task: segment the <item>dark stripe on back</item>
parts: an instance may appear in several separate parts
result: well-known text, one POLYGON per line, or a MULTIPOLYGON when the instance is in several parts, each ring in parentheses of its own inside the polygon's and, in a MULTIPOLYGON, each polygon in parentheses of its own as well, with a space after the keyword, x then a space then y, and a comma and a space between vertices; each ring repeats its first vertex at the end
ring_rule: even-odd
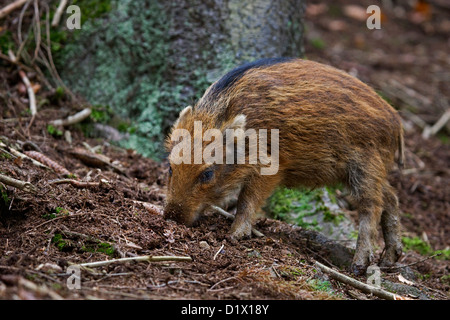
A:
POLYGON ((232 70, 226 74, 220 79, 216 83, 213 87, 210 92, 211 95, 216 96, 225 91, 229 88, 244 75, 245 72, 251 69, 255 68, 266 67, 276 64, 290 61, 294 58, 267 58, 261 59, 256 61, 247 63, 236 68, 232 70))

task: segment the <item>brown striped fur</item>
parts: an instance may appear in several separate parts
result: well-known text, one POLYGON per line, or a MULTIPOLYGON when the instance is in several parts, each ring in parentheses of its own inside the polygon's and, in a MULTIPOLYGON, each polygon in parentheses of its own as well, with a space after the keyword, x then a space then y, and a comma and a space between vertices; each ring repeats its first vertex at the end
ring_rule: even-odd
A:
MULTIPOLYGON (((382 265, 392 265, 401 254, 401 242, 399 238, 398 204, 394 190, 387 181, 388 172, 393 166, 397 151, 399 167, 403 164, 403 137, 401 121, 396 111, 368 86, 344 72, 329 66, 306 60, 294 59, 267 65, 250 68, 221 91, 213 84, 193 108, 186 108, 172 129, 183 128, 193 133, 193 120, 202 120, 204 129, 213 128, 223 129, 237 126, 246 129, 279 129, 280 167, 277 174, 270 176, 260 175, 258 169, 260 165, 211 165, 215 176, 207 183, 199 183, 198 178, 210 165, 202 164, 188 164, 172 165, 173 175, 169 178, 166 211, 166 217, 191 225, 207 205, 220 204, 234 194, 238 193, 237 214, 231 228, 231 235, 235 238, 250 236, 254 212, 261 207, 277 186, 282 185, 289 187, 304 186, 314 188, 341 183, 348 187, 359 206, 359 235, 352 270, 356 273, 362 273, 373 259, 372 243, 377 234, 377 226, 381 221, 386 247, 382 265), (244 122, 233 123, 238 115, 245 115, 244 122)), ((166 146, 170 153, 174 144, 169 137, 166 146)), ((209 143, 203 142, 203 148, 209 143)))

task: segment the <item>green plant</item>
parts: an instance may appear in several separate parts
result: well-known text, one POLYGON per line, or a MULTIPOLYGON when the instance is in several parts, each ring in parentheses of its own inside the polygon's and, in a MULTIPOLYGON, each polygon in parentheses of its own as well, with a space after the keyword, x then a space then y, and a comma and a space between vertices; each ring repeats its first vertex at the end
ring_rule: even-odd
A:
POLYGON ((404 251, 414 250, 415 251, 423 255, 428 255, 433 251, 428 243, 418 237, 408 238, 410 237, 402 237, 402 241, 404 246, 404 251))
POLYGON ((265 209, 272 214, 275 218, 307 228, 318 229, 318 224, 316 219, 306 222, 305 217, 314 216, 319 211, 324 209, 328 210, 329 209, 321 205, 317 205, 317 203, 322 203, 321 195, 323 191, 319 189, 311 190, 306 190, 282 188, 278 188, 270 198, 265 209))
POLYGON ((438 250, 433 250, 429 244, 423 240, 418 237, 408 238, 410 237, 402 237, 402 241, 404 246, 403 250, 406 251, 413 250, 423 255, 437 255, 437 259, 449 260, 450 258, 450 249, 438 250))
POLYGON ((51 135, 55 137, 59 137, 63 135, 63 133, 62 131, 58 129, 54 126, 50 124, 48 125, 47 126, 47 132, 51 135))
POLYGON ((8 50, 13 48, 14 46, 14 41, 12 37, 12 32, 9 30, 7 30, 3 32, 0 32, 0 52, 7 55, 8 54, 8 50))
POLYGON ((63 215, 68 215, 69 213, 69 211, 68 210, 61 207, 56 207, 55 210, 55 212, 47 213, 41 216, 45 219, 50 220, 63 215))
POLYGON ((326 47, 325 41, 320 38, 313 38, 309 40, 311 44, 314 48, 322 50, 326 47))
POLYGON ((54 243, 57 248, 61 251, 66 251, 71 248, 70 242, 69 242, 63 238, 62 234, 56 233, 52 238, 51 242, 54 243))
POLYGON ((0 190, 2 199, 5 205, 8 206, 11 200, 8 195, 7 191, 0 183, 0 190))
POLYGON ((95 253, 93 252, 98 252, 106 254, 111 257, 114 256, 115 250, 112 244, 101 242, 97 242, 99 243, 91 243, 84 245, 81 249, 82 251, 95 253))
POLYGON ((312 279, 308 281, 308 283, 312 288, 312 289, 328 293, 329 294, 336 294, 335 290, 334 290, 330 281, 325 280, 314 279, 312 279))
POLYGON ((95 122, 106 124, 110 121, 114 114, 114 113, 110 106, 106 105, 105 106, 101 105, 93 105, 92 108, 91 119, 95 122))

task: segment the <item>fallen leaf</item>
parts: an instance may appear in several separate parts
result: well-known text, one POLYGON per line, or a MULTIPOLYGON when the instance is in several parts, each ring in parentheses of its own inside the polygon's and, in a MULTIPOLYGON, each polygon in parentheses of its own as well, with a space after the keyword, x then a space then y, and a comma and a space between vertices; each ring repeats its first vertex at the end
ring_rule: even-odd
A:
POLYGON ((344 7, 343 11, 346 16, 359 21, 366 21, 369 15, 367 14, 366 9, 360 6, 356 5, 348 5, 344 7))
POLYGON ((34 93, 36 93, 41 89, 41 85, 39 84, 33 84, 32 87, 34 93))
POLYGON ((319 15, 324 13, 328 10, 328 6, 326 4, 320 3, 322 4, 309 4, 306 8, 306 15, 310 16, 314 16, 319 15))
POLYGON ((331 31, 343 31, 347 29, 347 27, 348 27, 346 22, 342 20, 333 20, 328 23, 328 29, 331 31))

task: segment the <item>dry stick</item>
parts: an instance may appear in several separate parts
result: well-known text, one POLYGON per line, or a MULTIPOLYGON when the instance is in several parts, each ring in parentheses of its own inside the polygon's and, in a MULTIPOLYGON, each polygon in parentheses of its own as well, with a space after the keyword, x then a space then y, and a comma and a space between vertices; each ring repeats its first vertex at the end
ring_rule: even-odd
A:
POLYGON ((101 261, 86 263, 79 264, 80 267, 96 267, 103 266, 114 263, 118 262, 139 261, 157 262, 166 261, 182 262, 185 261, 192 261, 192 258, 188 256, 150 256, 146 255, 148 256, 143 256, 124 258, 101 261))
MULTIPOLYGON (((39 167, 51 170, 51 168, 28 156, 10 147, 9 146, 9 150, 14 156, 27 159, 31 161, 34 165, 39 166, 39 167)), ((4 143, 0 141, 0 147, 5 148, 7 147, 4 143)))
MULTIPOLYGON (((28 78, 23 70, 19 70, 19 74, 27 89, 27 92, 29 97, 29 101, 30 109, 32 117, 32 121, 34 120, 33 119, 37 113, 36 100, 34 92, 30 82, 28 78)), ((8 54, 10 59, 13 61, 17 61, 17 59, 13 52, 10 50, 8 50, 8 54)))
MULTIPOLYGON (((215 210, 217 212, 229 219, 234 220, 235 218, 236 217, 223 209, 217 206, 213 205, 211 205, 211 208, 215 210)), ((254 228, 252 228, 252 233, 257 237, 265 237, 265 235, 259 231, 254 228)))
POLYGON ((51 51, 50 29, 49 18, 50 14, 48 4, 43 4, 45 5, 46 13, 46 17, 45 22, 46 30, 47 44, 46 49, 49 62, 50 65, 54 75, 59 83, 60 86, 64 89, 66 93, 68 93, 73 100, 76 100, 76 98, 72 91, 65 85, 58 72, 54 63, 51 51))
POLYGON ((4 18, 6 16, 11 12, 19 8, 25 4, 28 0, 16 0, 16 1, 6 6, 2 9, 0 11, 0 19, 4 18))
POLYGON ((86 108, 81 111, 65 119, 60 119, 51 121, 50 124, 51 124, 55 126, 68 126, 80 122, 84 120, 90 116, 92 112, 91 108, 86 108))
POLYGON ((25 45, 29 38, 30 32, 32 27, 31 25, 28 33, 24 41, 22 41, 22 31, 23 17, 31 1, 32 0, 28 0, 21 10, 19 17, 18 30, 17 29, 18 40, 20 44, 17 52, 16 55, 18 58, 18 60, 20 60, 22 51, 25 46, 25 45))
POLYGON ((404 268, 412 266, 423 262, 430 259, 434 258, 434 257, 442 255, 442 253, 440 252, 430 256, 409 264, 396 266, 385 267, 381 267, 380 269, 385 270, 391 270, 404 268))
MULTIPOLYGON (((28 72, 35 72, 33 69, 17 61, 12 60, 10 57, 2 53, 0 53, 0 58, 12 64, 16 65, 21 68, 27 71, 28 72)), ((22 120, 26 120, 30 118, 28 117, 24 117, 22 118, 14 118, 2 119, 2 122, 15 121, 19 120, 18 119, 22 120), (10 119, 12 120, 9 120, 10 119)))
POLYGON ((30 183, 19 180, 0 174, 0 182, 14 187, 24 191, 32 193, 36 191, 36 187, 30 183))
POLYGON ((428 139, 429 137, 434 135, 442 129, 450 119, 450 109, 447 109, 446 111, 433 126, 426 126, 423 131, 422 136, 424 139, 428 139))
POLYGON ((360 290, 366 293, 372 294, 380 298, 390 300, 409 300, 411 299, 401 296, 397 295, 379 288, 366 284, 347 276, 325 266, 319 262, 315 262, 315 266, 319 268, 322 271, 330 275, 334 279, 343 283, 347 284, 360 290))
POLYGON ((59 179, 57 180, 53 180, 49 181, 49 184, 58 184, 56 185, 63 184, 69 184, 76 188, 80 189, 89 188, 94 188, 99 186, 103 183, 107 183, 109 182, 103 179, 99 182, 89 182, 79 181, 72 179, 59 179))
POLYGON ((213 260, 217 260, 216 259, 218 255, 222 250, 224 248, 224 244, 222 244, 222 245, 219 249, 215 254, 213 258, 213 260))
POLYGON ((40 18, 38 2, 37 0, 34 0, 34 18, 35 22, 34 26, 35 30, 34 30, 36 46, 33 59, 32 58, 32 63, 37 59, 38 53, 40 49, 41 37, 41 33, 40 18))
POLYGON ((65 8, 67 4, 68 0, 61 0, 58 6, 54 16, 52 20, 51 26, 54 27, 58 26, 59 23, 65 8))

